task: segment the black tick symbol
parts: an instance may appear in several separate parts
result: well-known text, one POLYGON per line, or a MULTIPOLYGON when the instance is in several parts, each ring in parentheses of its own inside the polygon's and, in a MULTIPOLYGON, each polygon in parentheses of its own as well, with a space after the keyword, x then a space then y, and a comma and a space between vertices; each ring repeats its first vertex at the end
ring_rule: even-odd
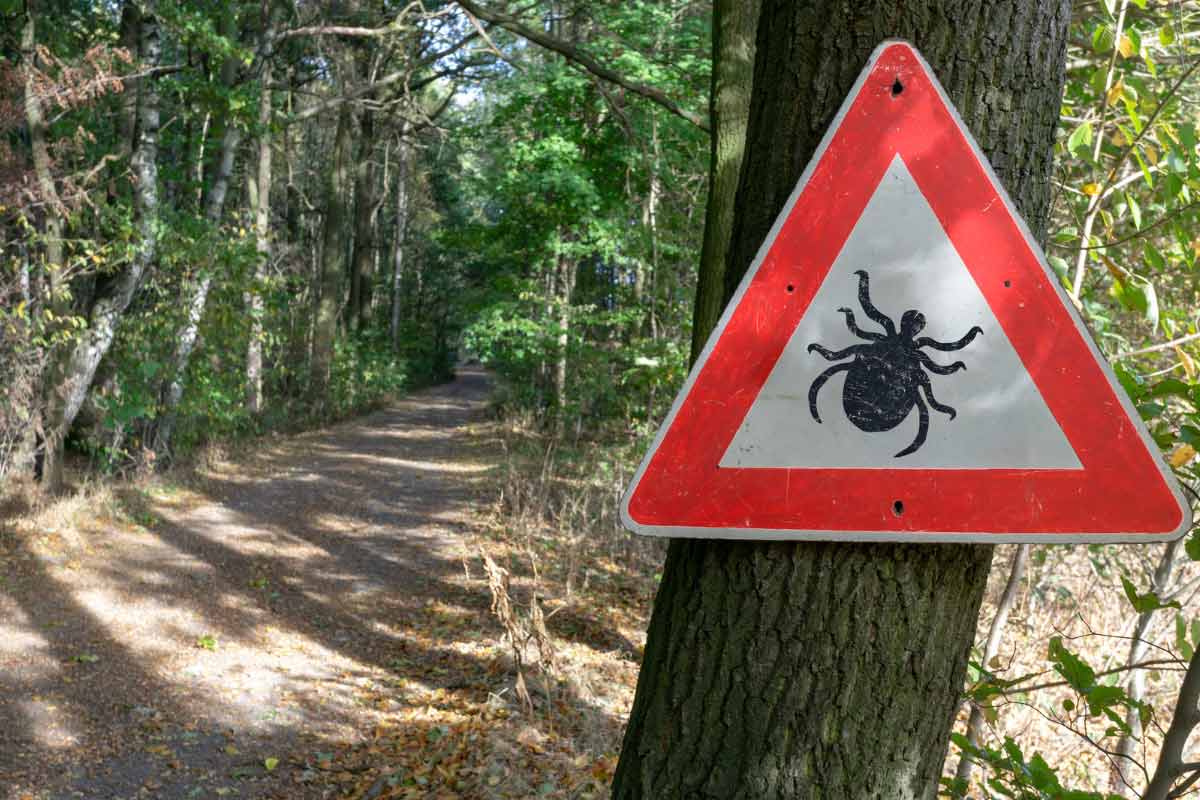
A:
POLYGON ((808 344, 808 352, 816 352, 829 361, 853 357, 853 361, 836 365, 826 370, 814 380, 809 391, 809 406, 813 419, 821 423, 817 405, 818 394, 823 385, 838 372, 847 372, 842 398, 844 410, 849 420, 863 432, 887 431, 897 426, 916 408, 919 414, 919 429, 913 442, 894 456, 898 458, 916 452, 925 442, 929 425, 928 405, 954 419, 955 409, 937 402, 933 395, 930 380, 924 369, 939 375, 948 375, 967 368, 961 360, 948 365, 937 364, 920 348, 929 347, 944 352, 961 350, 983 331, 976 325, 957 341, 946 344, 927 337, 913 339, 925 326, 926 318, 917 310, 908 310, 903 315, 898 334, 892 320, 872 305, 869 295, 869 274, 862 269, 854 273, 859 276, 858 300, 866 315, 884 328, 886 333, 865 331, 857 327, 851 308, 839 308, 851 333, 870 342, 834 352, 816 343, 808 344))

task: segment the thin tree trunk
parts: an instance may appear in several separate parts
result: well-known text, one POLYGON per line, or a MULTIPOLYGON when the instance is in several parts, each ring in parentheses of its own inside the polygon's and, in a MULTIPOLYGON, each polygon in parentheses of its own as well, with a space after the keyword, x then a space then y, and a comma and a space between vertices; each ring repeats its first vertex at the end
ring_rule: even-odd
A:
MULTIPOLYGON (((181 300, 186 311, 183 325, 177 333, 175 350, 170 362, 168 377, 161 392, 159 418, 155 431, 154 450, 159 462, 165 464, 169 458, 172 438, 177 421, 177 407, 182 398, 186 382, 186 374, 191 355, 198 340, 200 326, 213 280, 212 272, 205 270, 181 300)), ((214 181, 206 202, 205 219, 214 229, 220 222, 237 153, 241 140, 241 131, 228 120, 222 139, 221 155, 214 181)))
POLYGON ((373 213, 376 207, 376 169, 372 158, 375 144, 375 125, 374 116, 369 110, 362 113, 359 138, 360 142, 359 156, 355 171, 355 234, 350 276, 350 292, 348 329, 358 331, 363 325, 365 299, 365 281, 370 269, 374 248, 374 236, 373 213))
POLYGON ((711 92, 711 126, 709 190, 693 317, 691 360, 695 361, 720 315, 723 305, 725 272, 738 182, 742 163, 754 70, 756 32, 761 0, 716 0, 713 12, 713 46, 714 58, 711 92))
MULTIPOLYGON (((159 98, 155 79, 149 78, 138 81, 136 139, 131 158, 131 169, 135 180, 134 205, 138 246, 128 265, 116 274, 98 282, 89 315, 88 326, 74 342, 56 370, 47 397, 44 423, 46 434, 43 479, 48 491, 59 491, 63 484, 62 458, 64 441, 91 384, 100 361, 111 346, 118 325, 141 279, 156 255, 159 206, 157 161, 159 124, 159 98)), ((146 71, 159 65, 161 51, 160 32, 155 0, 140 0, 139 42, 140 68, 146 71)))
MULTIPOLYGON (((1113 759, 1113 778, 1110 791, 1119 797, 1130 798, 1137 796, 1135 787, 1140 771, 1137 767, 1137 748, 1143 736, 1141 716, 1135 708, 1129 708, 1125 719, 1130 728, 1130 734, 1120 736, 1113 759)), ((1165 595, 1171 582, 1175 563, 1184 544, 1184 538, 1166 544, 1152 578, 1151 591, 1161 597, 1165 595)), ((1144 661, 1152 643, 1148 640, 1149 630, 1155 614, 1151 611, 1139 614, 1131 637, 1126 666, 1144 661)), ((1141 701, 1145 694, 1145 670, 1137 669, 1130 672, 1126 686, 1127 696, 1136 701, 1141 701)))
POLYGON ((1184 749, 1193 731, 1200 722, 1200 649, 1196 649, 1191 659, 1177 698, 1171 722, 1163 741, 1158 762, 1141 800, 1170 800, 1183 794, 1172 794, 1176 780, 1190 772, 1191 776, 1185 783, 1194 782, 1200 765, 1185 759, 1184 749))
POLYGON ((352 119, 348 105, 343 105, 339 111, 332 162, 327 178, 320 273, 320 297, 317 304, 311 360, 312 370, 309 399, 317 414, 323 414, 327 407, 339 304, 339 283, 345 271, 347 252, 347 192, 350 177, 352 119))
MULTIPOLYGON (((638 687, 614 783, 614 798, 807 798, 927 800, 935 796, 991 558, 991 547, 968 545, 897 545, 806 542, 753 542, 679 539, 671 541, 652 617, 638 687)), ((1069 1, 1011 0, 968 4, 921 0, 904 4, 872 2, 835 5, 775 2, 763 5, 757 29, 755 77, 722 301, 728 301, 875 45, 890 37, 908 38, 921 48, 1035 231, 1043 231, 1070 13, 1069 1)))
POLYGON ((62 205, 51 169, 51 159, 47 142, 47 126, 37 85, 36 17, 36 3, 31 1, 26 3, 26 14, 21 43, 24 79, 24 107, 29 134, 35 175, 43 210, 45 259, 44 272, 48 279, 49 293, 48 301, 51 307, 60 307, 63 300, 61 296, 61 276, 63 265, 63 240, 62 205))
POLYGON ((398 352, 400 345, 400 332, 402 289, 404 270, 404 247, 409 214, 408 203, 408 186, 409 152, 406 144, 401 137, 397 150, 396 185, 396 208, 395 230, 392 248, 392 263, 390 334, 393 350, 398 352))
MULTIPOLYGON (((176 345, 160 395, 159 419, 155 427, 154 450, 159 463, 167 464, 171 453, 171 442, 178 418, 177 409, 186 385, 187 370, 191 356, 199 337, 199 329, 213 281, 213 272, 205 270, 180 300, 186 311, 183 325, 176 336, 176 345)), ((229 113, 225 111, 222 120, 224 127, 218 164, 205 205, 204 216, 210 227, 214 230, 220 223, 243 132, 233 121, 229 113)), ((220 72, 221 83, 228 88, 236 81, 238 61, 231 56, 223 62, 220 72)), ((235 30, 235 19, 231 12, 221 18, 222 35, 232 39, 235 30)))
MULTIPOLYGON (((1014 604, 1027 564, 1030 548, 1028 544, 1020 544, 1014 553, 1006 583, 991 623, 982 656, 983 668, 991 668, 991 661, 997 655, 1009 614, 1014 604)), ((971 708, 965 736, 972 745, 978 745, 984 721, 983 712, 977 704, 971 708)), ((968 785, 975 762, 969 753, 963 752, 956 769, 956 779, 968 785)))
POLYGON ((575 286, 577 273, 575 259, 564 251, 565 242, 560 231, 558 242, 558 250, 555 267, 553 304, 556 318, 555 361, 553 370, 554 414, 555 425, 560 430, 564 422, 567 399, 567 385, 571 316, 571 301, 575 286))
MULTIPOLYGON (((272 76, 270 54, 265 51, 270 47, 274 32, 268 22, 265 29, 263 46, 265 62, 261 78, 262 85, 259 102, 257 146, 257 163, 254 211, 254 222, 256 249, 258 254, 252 286, 244 297, 250 319, 250 325, 246 369, 246 408, 249 413, 256 416, 262 412, 263 313, 264 309, 262 289, 271 255, 270 230, 270 194, 272 175, 272 158, 270 125, 272 113, 272 95, 270 87, 272 76)), ((269 17, 270 9, 268 3, 264 0, 263 15, 269 17)))
POLYGON ((649 172, 647 194, 644 204, 642 222, 649 238, 650 250, 650 281, 649 306, 646 319, 649 335, 652 340, 658 340, 657 302, 660 253, 658 229, 658 209, 662 194, 660 171, 662 162, 657 120, 656 116, 652 116, 651 129, 651 162, 649 172))

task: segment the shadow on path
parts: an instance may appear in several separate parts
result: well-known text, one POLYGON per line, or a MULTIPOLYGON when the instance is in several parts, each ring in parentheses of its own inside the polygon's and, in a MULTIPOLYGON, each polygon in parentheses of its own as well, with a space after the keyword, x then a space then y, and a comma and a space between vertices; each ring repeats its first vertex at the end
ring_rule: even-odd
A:
POLYGON ((484 583, 467 578, 465 535, 475 526, 498 451, 483 417, 490 379, 480 370, 463 370, 451 384, 420 392, 376 413, 317 433, 267 441, 251 459, 215 469, 195 492, 118 490, 119 500, 139 526, 98 517, 75 544, 54 550, 55 536, 0 534, 0 798, 69 798, 317 797, 320 790, 291 782, 290 756, 356 740, 429 691, 473 691, 509 680, 484 639, 497 636, 484 583))

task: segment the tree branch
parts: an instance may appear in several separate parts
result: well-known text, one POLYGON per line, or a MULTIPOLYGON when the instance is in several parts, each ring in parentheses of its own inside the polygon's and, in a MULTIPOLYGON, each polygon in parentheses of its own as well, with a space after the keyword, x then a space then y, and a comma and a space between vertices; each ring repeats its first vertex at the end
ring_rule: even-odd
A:
POLYGON ((710 131, 710 122, 707 114, 698 114, 682 107, 659 89, 631 80, 596 61, 593 57, 571 44, 532 28, 512 16, 483 8, 472 0, 456 0, 457 4, 468 13, 502 28, 535 44, 558 54, 597 77, 620 86, 653 102, 679 117, 706 131, 710 131))
POLYGON ((1160 343, 1135 350, 1117 354, 1111 357, 1113 361, 1125 358, 1171 349, 1180 345, 1200 339, 1200 333, 1196 333, 1186 335, 1170 341, 1160 343))
POLYGON ((1185 771, 1183 753, 1187 741, 1200 718, 1198 707, 1200 700, 1200 652, 1193 655, 1179 693, 1173 717, 1162 745, 1160 757, 1153 776, 1142 796, 1142 800, 1167 800, 1175 794, 1170 791, 1174 783, 1185 771))

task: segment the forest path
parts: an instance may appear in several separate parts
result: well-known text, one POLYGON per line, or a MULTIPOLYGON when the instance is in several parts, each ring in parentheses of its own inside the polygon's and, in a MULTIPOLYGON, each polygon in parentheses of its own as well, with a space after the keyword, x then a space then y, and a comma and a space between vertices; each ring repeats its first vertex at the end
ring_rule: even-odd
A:
POLYGON ((491 381, 481 369, 466 369, 448 384, 416 393, 383 410, 323 431, 265 440, 254 457, 209 470, 194 486, 121 490, 113 500, 124 514, 97 507, 73 514, 90 518, 85 525, 6 533, 0 524, 0 798, 91 798, 332 797, 324 772, 336 768, 351 784, 338 748, 360 747, 415 709, 429 708, 460 688, 485 696, 498 677, 485 640, 489 625, 487 585, 465 573, 468 534, 482 521, 488 473, 497 463, 499 446, 483 416, 491 381))

